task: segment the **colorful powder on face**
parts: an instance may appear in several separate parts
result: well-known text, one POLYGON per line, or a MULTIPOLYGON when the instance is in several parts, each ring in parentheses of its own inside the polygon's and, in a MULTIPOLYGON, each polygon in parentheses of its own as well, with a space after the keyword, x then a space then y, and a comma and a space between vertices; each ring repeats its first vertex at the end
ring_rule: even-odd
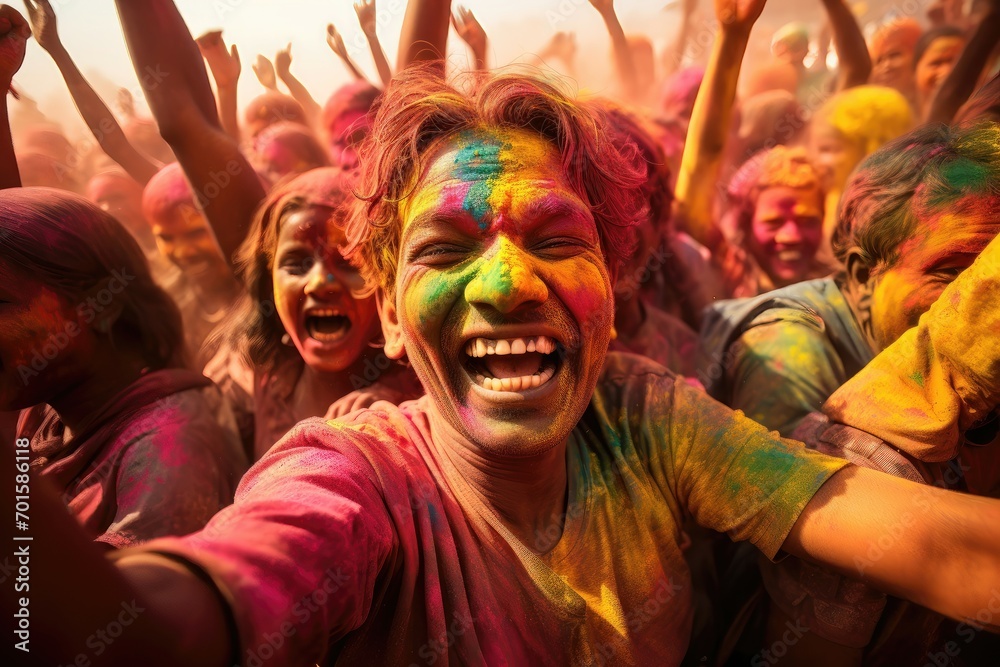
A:
POLYGON ((501 152, 511 148, 510 143, 499 143, 495 137, 476 132, 463 132, 459 139, 461 146, 453 162, 456 166, 455 177, 472 183, 466 194, 463 207, 479 224, 481 229, 485 229, 489 210, 489 200, 495 183, 502 171, 501 152))

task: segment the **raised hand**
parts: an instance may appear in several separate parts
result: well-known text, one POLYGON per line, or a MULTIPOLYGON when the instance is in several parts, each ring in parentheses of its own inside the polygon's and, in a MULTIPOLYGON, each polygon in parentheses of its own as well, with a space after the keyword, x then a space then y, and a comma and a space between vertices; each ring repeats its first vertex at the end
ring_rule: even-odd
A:
POLYGON ((590 4, 600 13, 603 15, 614 11, 614 0, 589 0, 590 4))
POLYGON ((209 66, 216 83, 219 88, 236 85, 242 70, 239 54, 235 43, 227 50, 221 31, 217 30, 206 33, 195 40, 199 49, 209 66))
POLYGON ((561 60, 565 63, 570 63, 574 60, 577 48, 575 38, 575 33, 561 31, 554 34, 542 52, 543 57, 553 57, 561 60))
POLYGON ((748 32, 759 17, 765 5, 765 0, 715 0, 715 11, 717 20, 725 28, 732 28, 744 30, 748 32))
POLYGON ((134 98, 131 92, 127 88, 121 87, 117 90, 116 101, 116 106, 122 116, 128 119, 132 119, 136 116, 136 112, 134 98))
POLYGON ((327 43, 337 56, 346 61, 350 59, 348 54, 342 37, 333 24, 329 24, 327 27, 327 43))
POLYGON ((358 0, 354 5, 362 31, 367 35, 376 33, 377 15, 375 0, 358 0))
POLYGON ((61 44, 57 30, 57 19, 49 0, 25 0, 25 5, 30 23, 31 31, 42 48, 50 52, 54 48, 61 46, 61 44))
POLYGON ((271 62, 264 56, 258 53, 255 63, 252 64, 252 68, 257 78, 262 85, 269 90, 277 91, 277 82, 275 70, 271 62))
POLYGON ((278 51, 274 60, 274 66, 277 73, 280 78, 284 78, 289 73, 292 60, 291 51, 291 43, 289 43, 285 48, 278 51))
POLYGON ((22 15, 15 9, 7 5, 0 5, 0 74, 1 92, 6 92, 9 88, 14 75, 20 68, 24 58, 27 40, 31 35, 30 27, 22 15))
POLYGON ((455 12, 451 17, 451 22, 461 39, 466 42, 477 58, 484 58, 487 47, 487 36, 483 28, 470 10, 463 6, 458 6, 455 12))

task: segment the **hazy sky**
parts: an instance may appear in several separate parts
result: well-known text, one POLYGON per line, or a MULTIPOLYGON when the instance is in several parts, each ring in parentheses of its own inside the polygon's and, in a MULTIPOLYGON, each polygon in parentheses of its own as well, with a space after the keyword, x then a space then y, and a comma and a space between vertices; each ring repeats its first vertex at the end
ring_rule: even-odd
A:
MULTIPOLYGON (((195 37, 210 29, 222 28, 225 41, 238 44, 243 65, 240 87, 241 105, 262 91, 250 66, 258 51, 270 57, 282 46, 292 41, 293 71, 321 103, 335 87, 349 80, 347 73, 325 43, 325 27, 330 21, 340 29, 358 65, 374 79, 374 68, 350 0, 175 0, 195 37)), ((586 0, 466 0, 493 39, 493 63, 505 63, 525 53, 537 52, 555 30, 571 30, 577 32, 579 69, 586 74, 591 87, 599 84, 610 65, 608 38, 600 18, 586 0)), ((52 0, 64 45, 101 95, 111 102, 116 86, 130 87, 142 107, 142 97, 123 40, 112 0, 52 0)), ((23 66, 15 81, 26 93, 37 100, 43 112, 63 122, 70 133, 77 134, 83 130, 57 70, 48 55, 32 40, 23 66)), ((663 9, 669 0, 617 0, 616 8, 626 31, 647 34, 659 49, 676 35, 676 11, 663 9)), ((406 0, 378 0, 379 18, 378 31, 390 60, 393 64, 406 0)), ((449 44, 456 57, 465 57, 464 45, 453 34, 449 44)), ((10 3, 23 12, 23 5, 16 0, 10 3)), ((711 11, 708 0, 701 0, 706 11, 711 11)))

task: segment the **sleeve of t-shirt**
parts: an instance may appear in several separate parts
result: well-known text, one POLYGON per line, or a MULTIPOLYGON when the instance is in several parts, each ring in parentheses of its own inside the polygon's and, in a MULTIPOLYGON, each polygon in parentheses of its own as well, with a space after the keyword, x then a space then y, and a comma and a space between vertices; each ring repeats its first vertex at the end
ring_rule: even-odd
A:
POLYGON ((374 469, 352 440, 367 437, 335 423, 327 425, 318 420, 308 420, 295 427, 248 472, 237 491, 235 503, 215 516, 202 531, 185 537, 153 541, 141 548, 188 562, 209 575, 228 604, 236 626, 240 648, 239 665, 309 666, 321 661, 329 644, 361 625, 370 611, 377 579, 395 544, 394 532, 374 469))
POLYGON ((824 401, 846 380, 842 362, 823 330, 823 324, 814 316, 802 312, 783 310, 767 313, 769 320, 751 327, 734 343, 730 357, 732 361, 727 373, 731 395, 727 405, 743 412, 752 419, 788 437, 805 416, 820 409, 824 401))
POLYGON ((104 533, 95 539, 118 548, 123 548, 168 535, 183 535, 200 529, 221 509, 232 502, 234 489, 247 466, 233 434, 226 433, 207 415, 200 415, 200 419, 180 419, 174 423, 162 421, 125 447, 121 455, 114 484, 117 509, 115 517, 104 533))
POLYGON ((807 450, 801 443, 783 439, 737 411, 732 411, 694 388, 663 378, 649 384, 646 402, 647 436, 659 439, 653 457, 654 475, 661 475, 660 481, 700 525, 727 534, 734 540, 749 540, 769 558, 774 558, 803 509, 823 484, 847 462, 807 450))

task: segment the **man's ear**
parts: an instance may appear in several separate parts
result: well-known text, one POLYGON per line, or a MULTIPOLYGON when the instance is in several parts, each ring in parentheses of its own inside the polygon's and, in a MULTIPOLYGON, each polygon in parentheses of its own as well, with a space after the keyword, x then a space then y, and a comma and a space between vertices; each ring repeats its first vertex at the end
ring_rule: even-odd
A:
POLYGON ((396 307, 394 300, 388 298, 380 288, 376 293, 376 302, 385 342, 383 351, 389 358, 398 360, 404 357, 405 353, 401 327, 398 319, 396 307))
POLYGON ((844 262, 848 280, 852 287, 862 293, 867 292, 869 296, 874 287, 874 283, 872 275, 873 266, 871 267, 860 248, 852 247, 847 253, 844 262))
POLYGON ((874 349, 876 344, 871 318, 872 300, 878 280, 872 267, 862 251, 856 247, 852 247, 847 253, 844 262, 846 274, 845 297, 848 301, 858 323, 867 336, 874 349))

